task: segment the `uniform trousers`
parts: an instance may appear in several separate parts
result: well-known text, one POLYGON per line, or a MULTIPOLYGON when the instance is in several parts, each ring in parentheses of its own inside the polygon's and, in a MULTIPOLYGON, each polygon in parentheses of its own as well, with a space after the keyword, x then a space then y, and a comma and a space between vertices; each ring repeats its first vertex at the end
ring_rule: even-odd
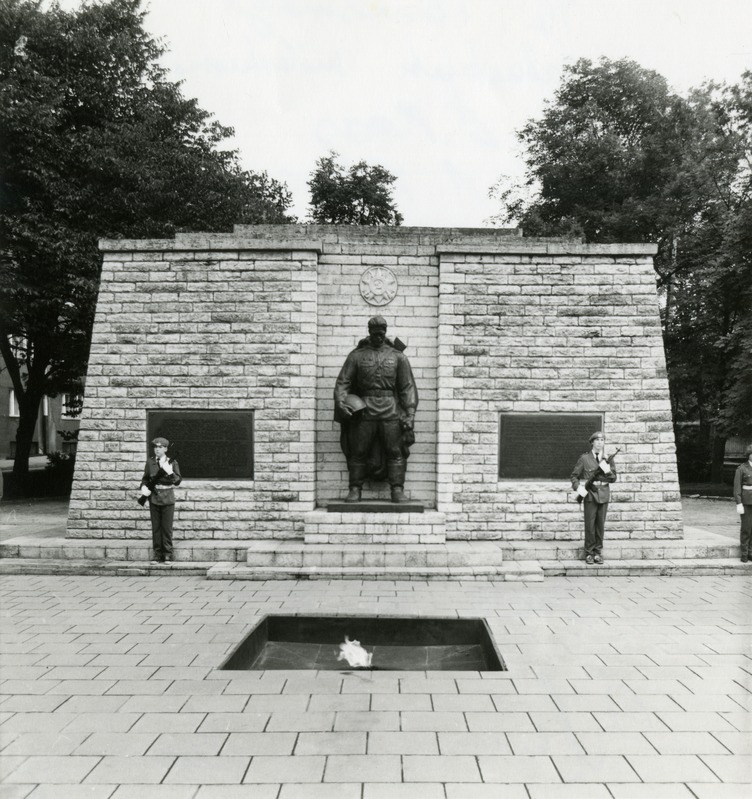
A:
POLYGON ((160 560, 168 557, 172 557, 173 551, 173 524, 175 504, 163 505, 150 504, 150 510, 152 529, 152 535, 153 547, 156 559, 160 560))
POLYGON ((602 553, 604 535, 606 514, 607 514, 608 503, 598 503, 587 498, 583 503, 584 507, 585 541, 585 554, 593 556, 602 553))
POLYGON ((752 504, 744 504, 744 514, 740 515, 740 556, 749 558, 752 557, 752 504))
POLYGON ((387 475, 390 485, 403 485, 405 477, 405 463, 402 453, 402 428, 399 420, 381 420, 360 419, 349 422, 348 433, 350 486, 362 487, 367 474, 369 456, 376 440, 380 442, 387 467, 387 475))

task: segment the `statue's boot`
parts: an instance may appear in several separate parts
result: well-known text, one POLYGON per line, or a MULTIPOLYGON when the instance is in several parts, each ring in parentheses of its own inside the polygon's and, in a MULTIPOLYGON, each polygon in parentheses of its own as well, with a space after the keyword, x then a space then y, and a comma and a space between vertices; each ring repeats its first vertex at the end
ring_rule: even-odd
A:
POLYGON ((362 486, 366 476, 367 467, 365 464, 349 463, 349 491, 344 502, 358 502, 361 500, 362 486))
POLYGON ((403 503, 409 501, 404 493, 403 486, 391 486, 391 503, 403 503))
POLYGON ((391 487, 391 501, 394 503, 407 502, 408 500, 404 493, 404 484, 406 469, 406 464, 403 458, 388 463, 387 472, 388 481, 391 487))
POLYGON ((360 502, 361 498, 361 488, 357 486, 351 486, 347 495, 344 501, 351 503, 360 502))

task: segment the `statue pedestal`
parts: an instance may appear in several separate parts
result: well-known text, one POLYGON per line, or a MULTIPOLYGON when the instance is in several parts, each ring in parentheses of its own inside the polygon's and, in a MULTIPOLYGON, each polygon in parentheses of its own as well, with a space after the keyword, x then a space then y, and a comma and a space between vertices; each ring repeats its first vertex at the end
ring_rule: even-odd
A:
POLYGON ((366 500, 355 503, 342 502, 333 502, 328 505, 326 510, 330 513, 355 514, 358 513, 424 513, 424 507, 422 503, 410 501, 408 502, 394 503, 386 500, 366 500))
POLYGON ((445 514, 436 511, 410 510, 410 504, 375 503, 342 503, 346 507, 339 513, 333 506, 304 514, 304 540, 266 540, 249 542, 245 563, 219 564, 206 574, 211 579, 256 580, 285 579, 357 579, 428 580, 437 579, 538 581, 544 579, 542 570, 538 563, 514 561, 505 564, 503 541, 446 541, 445 514), (378 504, 379 510, 363 511, 378 504))
POLYGON ((306 544, 444 544, 446 539, 445 514, 434 511, 424 512, 421 505, 419 512, 409 511, 411 503, 397 504, 382 502, 378 511, 363 511, 363 507, 378 503, 347 503, 345 512, 338 512, 331 508, 309 512, 304 515, 304 540, 306 544))
POLYGON ((541 567, 535 562, 504 562, 504 550, 502 541, 446 541, 445 514, 435 511, 403 512, 394 510, 397 506, 383 502, 379 511, 365 512, 361 509, 368 503, 347 503, 346 512, 337 512, 332 507, 304 514, 304 540, 270 540, 249 542, 245 563, 218 566, 207 575, 211 579, 368 579, 423 580, 437 579, 538 581, 544 579, 541 567))

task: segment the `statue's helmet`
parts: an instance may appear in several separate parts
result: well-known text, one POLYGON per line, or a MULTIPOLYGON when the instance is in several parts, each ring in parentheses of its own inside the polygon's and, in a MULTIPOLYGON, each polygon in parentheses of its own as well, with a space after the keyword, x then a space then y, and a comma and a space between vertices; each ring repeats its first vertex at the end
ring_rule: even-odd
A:
POLYGON ((375 327, 380 327, 387 328, 387 323, 383 316, 378 315, 370 318, 368 322, 368 326, 369 330, 375 327))
POLYGON ((359 413, 367 407, 366 404, 362 398, 353 394, 347 394, 343 403, 343 404, 350 409, 353 414, 359 413))

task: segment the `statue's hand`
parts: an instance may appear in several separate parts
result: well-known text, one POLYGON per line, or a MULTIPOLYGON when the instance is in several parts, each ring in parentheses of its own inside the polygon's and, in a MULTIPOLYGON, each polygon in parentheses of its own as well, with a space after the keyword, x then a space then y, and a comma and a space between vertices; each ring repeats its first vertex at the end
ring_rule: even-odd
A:
POLYGON ((403 429, 408 430, 413 430, 414 426, 414 420, 412 419, 405 419, 402 423, 402 425, 403 429))
POLYGON ((338 409, 342 415, 350 418, 353 414, 351 410, 348 406, 343 403, 338 403, 338 409))

